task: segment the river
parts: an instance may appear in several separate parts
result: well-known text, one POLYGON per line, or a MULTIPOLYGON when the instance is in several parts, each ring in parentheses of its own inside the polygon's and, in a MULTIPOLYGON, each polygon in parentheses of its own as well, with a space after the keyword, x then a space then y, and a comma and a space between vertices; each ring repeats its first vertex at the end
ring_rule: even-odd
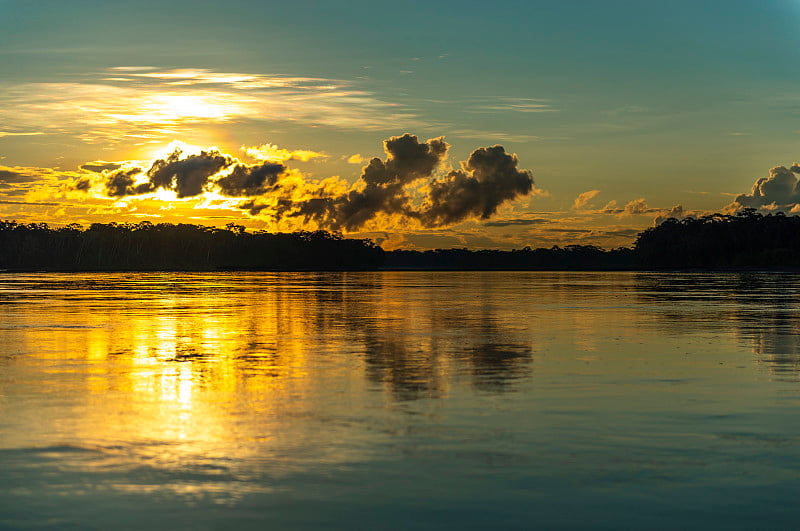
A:
POLYGON ((176 273, 0 274, 0 527, 15 529, 227 529, 250 528, 439 529, 535 528, 556 529, 721 529, 796 528, 800 507, 800 279, 799 275, 758 273, 361 272, 355 273, 176 273))

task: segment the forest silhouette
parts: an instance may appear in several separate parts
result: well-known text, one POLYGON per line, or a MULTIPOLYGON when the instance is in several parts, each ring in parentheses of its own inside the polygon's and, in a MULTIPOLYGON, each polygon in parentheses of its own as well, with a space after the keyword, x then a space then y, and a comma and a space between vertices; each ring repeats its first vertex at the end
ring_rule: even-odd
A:
POLYGON ((632 248, 621 247, 609 250, 590 245, 572 245, 533 249, 529 247, 507 251, 452 249, 385 251, 371 240, 345 238, 341 233, 318 230, 287 233, 249 232, 241 225, 229 224, 224 228, 187 224, 150 223, 96 223, 85 229, 77 223, 53 229, 44 223, 21 224, 14 221, 0 221, 0 269, 16 271, 198 270, 372 270, 381 269, 454 270, 625 270, 650 269, 800 269, 800 217, 776 213, 764 215, 753 209, 745 209, 734 215, 714 214, 696 218, 670 219, 640 232, 632 248))
POLYGON ((384 261, 384 251, 369 239, 345 239, 341 233, 322 231, 285 233, 247 232, 243 226, 230 224, 223 228, 186 224, 153 223, 146 221, 134 224, 126 223, 93 224, 86 230, 76 223, 55 229, 43 223, 21 224, 4 220, 0 225, 0 268, 11 270, 43 270, 66 271, 123 270, 343 270, 376 269, 384 261))

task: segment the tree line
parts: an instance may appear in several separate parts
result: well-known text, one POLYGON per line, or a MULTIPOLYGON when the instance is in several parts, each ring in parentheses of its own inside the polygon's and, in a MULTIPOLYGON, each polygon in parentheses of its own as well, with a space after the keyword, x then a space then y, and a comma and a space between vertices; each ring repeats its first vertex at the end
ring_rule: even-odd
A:
POLYGON ((638 268, 719 268, 789 269, 800 268, 800 217, 786 215, 780 212, 764 215, 749 207, 734 215, 712 214, 696 218, 668 219, 659 225, 645 230, 638 235, 634 248, 638 268))
POLYGON ((247 232, 242 225, 229 224, 224 228, 187 224, 154 223, 149 222, 94 224, 85 229, 77 223, 54 229, 43 223, 20 224, 13 221, 0 221, 0 270, 92 271, 107 270, 370 270, 380 269, 461 270, 558 270, 709 269, 800 269, 800 217, 778 213, 763 215, 751 208, 734 215, 714 214, 696 218, 670 219, 639 234, 632 248, 604 249, 596 246, 582 245, 533 249, 527 247, 510 251, 455 249, 385 251, 369 239, 347 239, 339 232, 305 231, 290 233, 247 232))
POLYGON ((302 231, 291 233, 246 232, 243 226, 229 224, 224 228, 185 224, 152 223, 148 221, 137 223, 96 223, 84 230, 78 223, 54 229, 43 223, 20 224, 13 221, 1 221, 0 226, 0 269, 17 270, 89 271, 96 270, 344 270, 375 269, 383 263, 384 251, 369 239, 346 239, 339 232, 316 231, 302 231))

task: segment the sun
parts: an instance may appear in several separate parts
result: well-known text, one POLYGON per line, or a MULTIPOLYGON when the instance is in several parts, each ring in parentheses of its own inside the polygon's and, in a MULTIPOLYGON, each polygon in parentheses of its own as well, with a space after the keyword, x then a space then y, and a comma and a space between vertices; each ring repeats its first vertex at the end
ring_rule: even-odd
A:
POLYGON ((229 111, 224 104, 216 102, 211 96, 193 95, 158 95, 147 105, 149 113, 157 117, 157 121, 165 124, 190 120, 220 120, 229 115, 229 111))

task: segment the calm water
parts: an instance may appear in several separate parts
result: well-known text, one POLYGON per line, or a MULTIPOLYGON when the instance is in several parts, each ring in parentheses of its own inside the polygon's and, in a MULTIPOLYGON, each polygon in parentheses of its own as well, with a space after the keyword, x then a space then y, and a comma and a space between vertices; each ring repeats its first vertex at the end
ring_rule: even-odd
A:
POLYGON ((0 527, 46 529, 233 528, 532 528, 796 528, 800 511, 800 276, 773 274, 507 273, 389 273, 261 274, 0 274, 0 527))

